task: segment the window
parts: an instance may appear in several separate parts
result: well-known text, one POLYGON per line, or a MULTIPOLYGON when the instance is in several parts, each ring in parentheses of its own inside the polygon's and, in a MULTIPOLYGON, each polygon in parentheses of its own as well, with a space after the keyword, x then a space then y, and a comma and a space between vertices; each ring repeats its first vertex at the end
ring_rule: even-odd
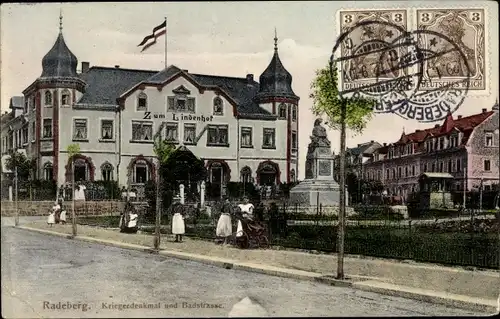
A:
POLYGON ((105 162, 101 167, 102 179, 104 181, 112 181, 113 179, 113 166, 109 162, 105 162))
POLYGON ((209 125, 208 128, 207 142, 207 146, 228 146, 228 125, 209 125))
POLYGON ((47 180, 53 180, 53 168, 52 163, 48 162, 44 164, 43 173, 44 171, 44 179, 47 180))
POLYGON ((485 134, 485 146, 490 147, 494 146, 493 139, 493 134, 489 132, 485 134))
POLYGON ((242 127, 241 130, 241 147, 251 147, 253 146, 252 141, 252 128, 250 127, 242 127))
POLYGON ((386 169, 386 179, 389 179, 390 177, 390 170, 388 169, 386 169))
POLYGON ((286 104, 282 103, 279 106, 279 118, 284 119, 286 119, 287 116, 286 112, 287 114, 287 109, 286 104))
POLYGON ((45 138, 52 138, 52 119, 43 119, 43 133, 42 137, 45 138))
POLYGON ((408 177, 409 175, 409 170, 408 166, 405 166, 405 177, 408 177))
POLYGON ((296 174, 294 169, 291 169, 290 174, 290 182, 296 182, 296 174))
POLYGON ((264 128, 263 131, 263 148, 275 148, 275 129, 273 128, 264 128))
POLYGON ((382 172, 383 171, 379 170, 377 172, 377 180, 380 180, 378 181, 382 180, 382 172))
POLYGON ((292 107, 292 121, 296 121, 297 119, 297 107, 298 106, 294 105, 292 107))
POLYGON ((462 160, 458 159, 456 161, 456 170, 457 172, 461 172, 461 161, 462 160))
POLYGON ((444 163, 443 162, 439 162, 439 172, 444 172, 444 163))
POLYGON ((392 179, 395 179, 396 177, 396 169, 393 168, 392 171, 392 179))
POLYGON ((431 165, 431 172, 436 172, 436 165, 437 164, 433 163, 431 165))
POLYGON ((89 166, 86 160, 81 158, 79 158, 74 160, 74 177, 75 181, 84 181, 89 179, 90 172, 89 170, 89 166))
POLYGON ((213 114, 216 115, 223 115, 223 102, 221 98, 217 96, 217 97, 214 98, 213 103, 213 114))
POLYGON ((149 168, 146 161, 142 160, 139 160, 135 162, 133 178, 134 183, 141 183, 139 184, 146 183, 149 179, 149 168))
POLYGON ((297 148, 297 132, 292 131, 292 136, 291 134, 292 140, 292 150, 296 150, 297 148))
POLYGON ((132 140, 135 141, 152 141, 153 135, 153 123, 151 122, 132 122, 132 140))
POLYGON ((69 90, 65 89, 64 91, 63 89, 61 101, 63 106, 67 106, 70 105, 70 95, 71 97, 69 90))
POLYGON ((179 140, 178 123, 168 123, 166 124, 165 133, 165 140, 168 142, 178 142, 179 140))
POLYGON ((104 140, 114 140, 113 129, 114 125, 114 121, 112 120, 101 120, 101 139, 104 140))
POLYGON ((22 132, 22 144, 24 145, 28 143, 28 138, 29 140, 28 135, 29 137, 28 131, 28 127, 27 125, 23 127, 22 132))
POLYGON ((29 108, 29 99, 27 98, 25 98, 24 105, 24 113, 27 114, 28 114, 29 108))
POLYGON ((167 108, 169 111, 180 112, 186 112, 195 113, 195 98, 191 98, 191 97, 188 98, 182 95, 180 96, 176 96, 168 97, 168 104, 167 108))
POLYGON ((439 140, 439 149, 442 150, 445 148, 445 142, 444 137, 441 137, 439 140))
POLYGON ((402 168, 400 167, 398 167, 398 178, 401 178, 402 176, 402 168))
POLYGON ((412 165, 412 176, 415 176, 416 174, 416 166, 414 165, 412 165))
POLYGON ((458 145, 458 136, 459 135, 455 134, 450 137, 450 147, 457 147, 458 145))
POLYGON ((137 100, 137 108, 136 106, 137 111, 147 111, 148 107, 148 103, 147 96, 145 93, 142 92, 138 95, 137 100))
POLYGON ((484 160, 484 171, 490 171, 491 169, 491 161, 489 160, 484 160))
POLYGON ((188 123, 184 124, 184 142, 187 143, 191 143, 191 144, 195 143, 196 135, 196 124, 192 123, 188 123))
POLYGON ((36 127, 35 122, 32 122, 32 127, 31 131, 32 137, 32 142, 35 142, 36 138, 36 127))
POLYGON ((87 125, 87 119, 74 119, 73 126, 73 140, 87 140, 88 136, 87 125))
POLYGON ((52 106, 53 104, 52 94, 48 89, 46 92, 45 90, 44 97, 45 106, 52 106))
POLYGON ((246 183, 251 183, 252 181, 251 173, 251 169, 247 166, 246 166, 241 169, 241 182, 246 183))

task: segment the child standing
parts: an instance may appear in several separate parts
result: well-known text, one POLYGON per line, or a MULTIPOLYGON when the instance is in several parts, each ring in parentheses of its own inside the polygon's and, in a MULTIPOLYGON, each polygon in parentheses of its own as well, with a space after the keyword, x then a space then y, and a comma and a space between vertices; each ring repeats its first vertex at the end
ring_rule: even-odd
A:
POLYGON ((66 210, 63 209, 60 214, 60 221, 63 225, 66 224, 66 210))
POLYGON ((55 222, 55 215, 54 211, 49 211, 49 215, 47 221, 47 223, 51 228, 55 222))

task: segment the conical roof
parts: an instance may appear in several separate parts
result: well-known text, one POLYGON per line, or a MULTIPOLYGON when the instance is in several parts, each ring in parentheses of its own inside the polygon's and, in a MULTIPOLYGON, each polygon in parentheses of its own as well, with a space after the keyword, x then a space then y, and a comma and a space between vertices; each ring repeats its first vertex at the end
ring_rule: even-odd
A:
POLYGON ((259 81, 260 87, 256 97, 280 96, 278 97, 297 97, 293 91, 292 86, 292 75, 286 70, 281 61, 279 57, 277 45, 277 37, 275 37, 275 44, 274 53, 273 57, 268 66, 265 70, 260 76, 259 81))
POLYGON ((76 69, 78 64, 78 61, 75 55, 70 51, 65 42, 63 37, 62 32, 60 32, 53 46, 45 56, 42 60, 42 72, 41 77, 77 77, 77 73, 76 69))

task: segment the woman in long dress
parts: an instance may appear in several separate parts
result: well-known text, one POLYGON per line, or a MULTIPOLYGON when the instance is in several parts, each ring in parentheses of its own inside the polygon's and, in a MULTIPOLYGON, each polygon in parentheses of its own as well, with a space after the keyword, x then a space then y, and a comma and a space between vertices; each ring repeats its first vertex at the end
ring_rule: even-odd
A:
POLYGON ((62 209, 61 213, 60 214, 60 221, 63 225, 66 224, 66 210, 62 209))
POLYGON ((184 211, 184 207, 179 201, 179 199, 175 198, 174 201, 172 208, 173 217, 172 218, 172 234, 174 234, 176 238, 174 242, 182 242, 182 237, 185 233, 185 226, 183 213, 184 211))
POLYGON ((217 225, 216 232, 216 236, 219 237, 224 237, 224 244, 228 244, 229 243, 229 239, 232 234, 232 227, 231 220, 232 208, 228 198, 226 198, 222 208, 221 215, 219 218, 217 225))
POLYGON ((51 228, 55 222, 55 212, 53 211, 49 211, 48 220, 47 218, 47 223, 51 228))
MULTIPOLYGON (((242 214, 243 218, 251 220, 253 220, 253 216, 254 206, 251 202, 250 204, 248 197, 244 197, 243 200, 243 204, 238 205, 239 208, 242 214)), ((243 232, 242 221, 238 220, 237 228, 236 237, 239 237, 243 236, 243 232)))

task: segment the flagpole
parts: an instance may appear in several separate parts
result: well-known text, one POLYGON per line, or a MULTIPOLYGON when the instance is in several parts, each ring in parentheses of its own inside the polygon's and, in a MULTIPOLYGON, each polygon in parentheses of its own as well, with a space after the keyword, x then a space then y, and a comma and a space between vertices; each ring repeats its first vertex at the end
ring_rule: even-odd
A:
POLYGON ((165 16, 165 31, 166 29, 165 38, 165 54, 164 58, 165 64, 165 68, 166 70, 168 66, 167 61, 167 38, 168 34, 167 25, 167 19, 165 16))

